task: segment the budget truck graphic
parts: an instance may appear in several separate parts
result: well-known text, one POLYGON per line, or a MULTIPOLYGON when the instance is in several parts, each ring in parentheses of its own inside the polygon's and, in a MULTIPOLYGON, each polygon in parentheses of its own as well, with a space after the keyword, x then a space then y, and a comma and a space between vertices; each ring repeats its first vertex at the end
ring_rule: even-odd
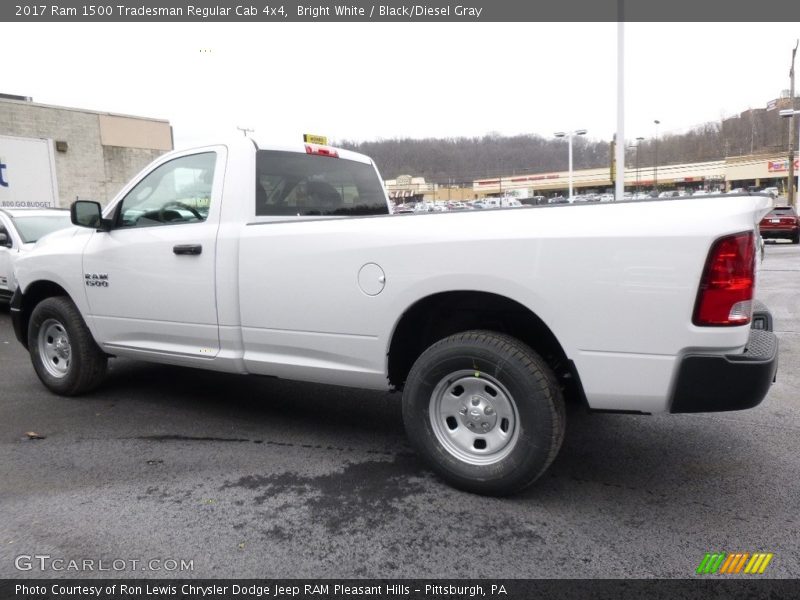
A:
POLYGON ((0 208, 52 208, 58 206, 58 189, 52 140, 43 138, 25 138, 0 135, 0 208))

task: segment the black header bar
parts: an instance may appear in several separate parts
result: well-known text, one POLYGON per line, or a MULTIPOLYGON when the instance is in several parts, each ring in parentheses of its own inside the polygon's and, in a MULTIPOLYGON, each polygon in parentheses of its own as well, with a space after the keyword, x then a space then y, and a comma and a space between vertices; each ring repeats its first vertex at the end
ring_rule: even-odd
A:
POLYGON ((34 579, 0 580, 0 596, 5 600, 166 600, 170 599, 197 600, 361 600, 366 598, 392 600, 445 600, 467 599, 500 600, 532 600, 556 598, 560 600, 624 600, 629 598, 655 600, 680 598, 686 600, 785 598, 797 598, 800 590, 797 580, 762 579, 756 576, 732 576, 728 578, 711 577, 677 580, 562 579, 558 580, 526 579, 489 580, 467 579, 409 579, 305 580, 301 579, 195 580, 175 580, 76 579, 70 580, 34 579))
MULTIPOLYGON (((357 22, 616 22, 621 20, 629 22, 800 22, 800 3, 796 0, 627 0, 468 0, 450 2, 439 0, 415 3, 411 0, 307 0, 256 0, 252 1, 206 0, 93 0, 4 0, 0 5, 0 21, 16 22, 357 22)), ((767 40, 752 38, 741 43, 763 43, 767 40)), ((671 43, 693 43, 676 37, 671 43)))

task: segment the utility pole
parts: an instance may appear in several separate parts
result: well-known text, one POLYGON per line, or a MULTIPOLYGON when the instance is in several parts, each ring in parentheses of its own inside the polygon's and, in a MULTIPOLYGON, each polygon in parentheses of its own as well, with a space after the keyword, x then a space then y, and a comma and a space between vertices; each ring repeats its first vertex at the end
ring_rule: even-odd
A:
POLYGON ((657 119, 653 121, 656 126, 656 131, 654 149, 654 156, 655 154, 654 163, 654 190, 657 197, 658 193, 658 130, 658 125, 660 124, 660 120, 657 119))
POLYGON ((624 56, 624 0, 618 0, 617 47, 617 130, 616 135, 617 143, 615 159, 615 201, 624 201, 625 173, 625 145, 624 122, 624 56))
POLYGON ((640 193, 640 173, 639 152, 639 148, 642 141, 646 138, 642 137, 637 137, 636 140, 637 141, 636 148, 636 194, 640 193))
MULTIPOLYGON (((794 115, 789 118, 789 136, 788 167, 788 202, 790 206, 797 207, 796 200, 794 182, 794 133, 795 117, 794 115)), ((800 40, 798 40, 795 47, 792 52, 792 63, 790 71, 790 95, 791 109, 795 109, 794 101, 795 95, 795 58, 800 40)))
POLYGON ((569 194, 568 198, 570 202, 572 202, 573 194, 573 159, 572 140, 574 136, 585 135, 588 131, 584 129, 567 132, 557 132, 553 135, 558 138, 566 137, 568 141, 568 161, 569 183, 569 194))
MULTIPOLYGON (((609 177, 611 185, 615 190, 616 194, 616 186, 617 176, 616 172, 617 140, 617 135, 618 134, 614 133, 610 144, 609 161, 609 177)), ((616 202, 616 195, 615 200, 616 202)))

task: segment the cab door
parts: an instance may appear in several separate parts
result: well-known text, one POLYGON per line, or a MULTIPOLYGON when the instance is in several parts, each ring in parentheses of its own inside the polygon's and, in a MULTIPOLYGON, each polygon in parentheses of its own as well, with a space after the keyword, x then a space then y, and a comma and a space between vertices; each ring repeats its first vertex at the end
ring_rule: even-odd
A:
POLYGON ((173 354, 191 358, 211 358, 219 352, 219 341, 215 281, 215 257, 225 156, 225 148, 216 147, 170 159, 157 166, 133 186, 113 210, 111 231, 93 234, 84 252, 83 277, 92 323, 98 338, 108 352, 173 354))

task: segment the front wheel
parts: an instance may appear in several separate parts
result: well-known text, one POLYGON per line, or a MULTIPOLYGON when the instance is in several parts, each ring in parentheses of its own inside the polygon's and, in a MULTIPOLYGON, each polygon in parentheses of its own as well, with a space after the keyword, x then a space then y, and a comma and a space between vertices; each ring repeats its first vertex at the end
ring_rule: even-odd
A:
POLYGON ((550 368, 531 348, 512 337, 488 331, 468 331, 445 338, 429 347, 413 365, 404 389, 403 414, 407 434, 415 448, 441 477, 456 487, 472 492, 493 495, 507 495, 521 490, 539 478, 555 458, 563 440, 565 425, 564 404, 560 388, 550 368))
POLYGON ((48 298, 40 302, 32 311, 28 329, 28 346, 34 370, 44 385, 56 394, 68 396, 78 395, 93 389, 103 381, 107 365, 107 357, 96 344, 77 308, 71 300, 62 296, 48 298))

